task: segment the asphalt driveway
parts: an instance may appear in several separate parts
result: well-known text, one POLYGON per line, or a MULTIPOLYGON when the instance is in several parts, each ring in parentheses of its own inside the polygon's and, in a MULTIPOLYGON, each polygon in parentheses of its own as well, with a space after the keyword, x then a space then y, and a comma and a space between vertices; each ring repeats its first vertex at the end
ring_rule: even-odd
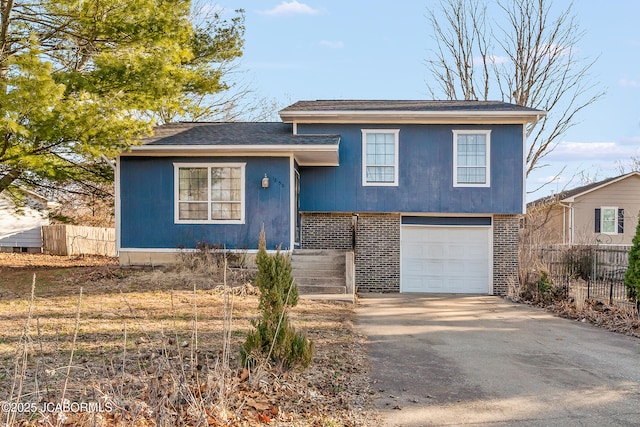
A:
POLYGON ((543 310, 507 302, 499 297, 401 294, 364 295, 360 298, 357 309, 359 327, 368 337, 376 404, 389 426, 476 425, 505 426, 634 426, 640 424, 640 339, 623 336, 583 323, 554 317, 543 310))

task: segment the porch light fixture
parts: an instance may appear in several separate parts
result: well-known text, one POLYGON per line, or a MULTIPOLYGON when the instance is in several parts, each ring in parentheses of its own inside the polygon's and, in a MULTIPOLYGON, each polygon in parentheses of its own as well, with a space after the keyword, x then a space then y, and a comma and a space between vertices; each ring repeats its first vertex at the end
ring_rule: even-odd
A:
POLYGON ((264 189, 269 188, 269 179, 266 173, 262 179, 262 188, 264 189))

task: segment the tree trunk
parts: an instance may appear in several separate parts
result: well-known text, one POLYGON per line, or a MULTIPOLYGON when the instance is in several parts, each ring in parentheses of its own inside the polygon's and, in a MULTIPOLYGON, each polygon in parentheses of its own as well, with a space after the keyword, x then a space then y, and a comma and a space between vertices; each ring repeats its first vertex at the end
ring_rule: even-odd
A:
POLYGON ((19 169, 13 168, 8 171, 5 175, 0 178, 0 194, 5 190, 21 175, 22 171, 19 169))

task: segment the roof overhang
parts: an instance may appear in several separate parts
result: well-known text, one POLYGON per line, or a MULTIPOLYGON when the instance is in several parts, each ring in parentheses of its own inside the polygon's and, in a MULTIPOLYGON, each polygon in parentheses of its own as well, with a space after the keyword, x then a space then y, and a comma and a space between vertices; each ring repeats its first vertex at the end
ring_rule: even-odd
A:
POLYGON ((314 111, 309 110, 301 111, 288 111, 286 109, 279 112, 282 121, 286 123, 360 123, 383 124, 518 124, 535 123, 547 114, 542 111, 531 112, 521 111, 416 111, 387 110, 377 111, 340 110, 326 111, 322 110, 314 111))
POLYGON ((304 145, 185 145, 150 145, 132 146, 130 151, 121 153, 121 156, 153 156, 158 157, 181 156, 239 156, 262 157, 277 157, 292 156, 300 166, 339 166, 339 143, 334 144, 304 145))
POLYGON ((606 182, 601 185, 591 188, 582 192, 560 200, 560 202, 565 203, 575 203, 576 199, 585 195, 589 193, 593 192, 610 185, 626 179, 633 176, 640 177, 640 172, 635 171, 606 182))

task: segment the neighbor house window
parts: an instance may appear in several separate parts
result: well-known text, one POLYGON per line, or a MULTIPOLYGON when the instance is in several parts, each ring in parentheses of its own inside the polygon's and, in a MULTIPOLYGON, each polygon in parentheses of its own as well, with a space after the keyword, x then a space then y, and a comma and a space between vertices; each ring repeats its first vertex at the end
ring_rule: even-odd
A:
POLYGON ((363 144, 363 185, 368 186, 398 186, 398 146, 399 130, 395 130, 373 129, 374 130, 362 130, 363 144))
POLYGON ((624 210, 617 207, 602 207, 595 209, 595 232, 605 234, 620 234, 624 233, 624 210))
POLYGON ((453 150, 453 187, 490 187, 490 131, 479 131, 453 130, 454 139, 453 150))
POLYGON ((201 164, 178 163, 174 164, 176 194, 175 199, 175 222, 180 223, 244 223, 244 186, 245 164, 230 163, 210 164, 201 164))

